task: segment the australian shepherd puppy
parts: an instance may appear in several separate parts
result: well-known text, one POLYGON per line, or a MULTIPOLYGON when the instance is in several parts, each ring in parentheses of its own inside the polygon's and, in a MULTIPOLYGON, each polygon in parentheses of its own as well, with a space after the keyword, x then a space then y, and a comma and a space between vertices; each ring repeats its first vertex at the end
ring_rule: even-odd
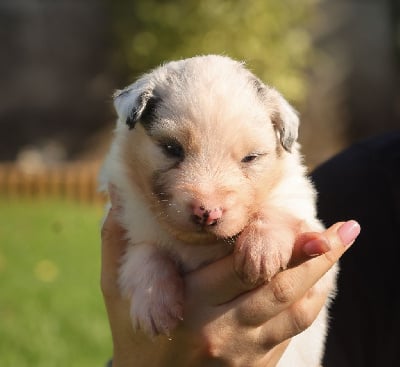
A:
MULTIPOLYGON (((264 84, 241 64, 227 57, 211 55, 191 58, 166 64, 155 69, 124 89, 116 93, 114 102, 118 117, 114 139, 102 173, 103 186, 113 185, 120 200, 120 220, 127 233, 129 244, 120 271, 120 285, 123 296, 130 298, 133 327, 141 329, 149 335, 166 334, 175 327, 183 315, 183 287, 182 274, 234 252, 234 268, 245 281, 251 283, 270 280, 279 270, 287 267, 297 234, 307 231, 321 231, 323 227, 316 216, 314 188, 306 176, 297 141, 299 120, 292 107, 276 90, 264 84)), ((293 338, 278 366, 317 367, 322 355, 327 323, 326 306, 310 328, 293 338)), ((315 287, 317 291, 334 290, 336 269, 332 269, 315 287)))

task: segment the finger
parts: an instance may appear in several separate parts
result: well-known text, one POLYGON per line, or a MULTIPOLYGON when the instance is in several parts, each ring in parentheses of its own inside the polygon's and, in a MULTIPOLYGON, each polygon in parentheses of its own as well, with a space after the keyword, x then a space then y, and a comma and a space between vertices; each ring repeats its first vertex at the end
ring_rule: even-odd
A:
MULTIPOLYGON (((121 364, 118 358, 122 358, 125 364, 131 355, 132 341, 134 337, 133 330, 129 313, 129 302, 121 297, 120 291, 118 285, 118 271, 121 259, 125 251, 127 243, 125 237, 125 232, 118 221, 117 216, 119 207, 115 205, 116 201, 115 192, 111 188, 110 193, 111 206, 103 223, 101 231, 102 248, 101 257, 101 286, 112 335, 114 358, 113 364, 117 365, 121 364)), ((136 341, 136 344, 147 339, 143 337, 136 341)), ((137 361, 131 361, 132 365, 137 361)))
MULTIPOLYGON (((240 295, 253 289, 257 288, 257 285, 251 285, 243 282, 234 269, 233 264, 233 257, 230 255, 207 266, 186 275, 185 279, 186 285, 186 291, 193 299, 197 299, 196 295, 202 295, 202 300, 207 300, 212 305, 218 305, 229 302, 240 295)), ((311 241, 315 241, 312 250, 324 253, 335 245, 343 250, 344 243, 338 238, 336 232, 338 228, 346 223, 339 222, 322 234, 314 233, 309 233, 299 237, 295 245, 294 256, 296 265, 310 258, 310 255, 304 252, 304 247, 311 241)))
POLYGON ((327 297, 327 293, 319 293, 310 291, 307 295, 264 324, 261 328, 260 336, 260 341, 265 347, 270 348, 302 332, 310 326, 315 321, 326 301, 327 297))
POLYGON ((290 262, 289 266, 294 266, 298 265, 307 260, 313 257, 321 255, 327 252, 331 249, 329 242, 324 233, 312 232, 307 232, 299 235, 296 239, 293 250, 292 256, 290 262))
POLYGON ((117 288, 118 270, 121 259, 125 251, 126 247, 125 232, 117 221, 114 208, 111 208, 108 213, 104 221, 101 231, 101 238, 102 242, 101 251, 101 286, 104 296, 108 295, 113 296, 119 292, 117 288))
POLYGON ((304 262, 296 267, 290 268, 277 274, 269 283, 250 293, 242 295, 232 302, 231 307, 236 307, 237 319, 246 324, 259 325, 274 317, 304 296, 311 287, 331 268, 336 264, 339 259, 354 241, 360 231, 360 227, 356 221, 349 221, 344 223, 337 223, 329 228, 324 233, 329 243, 331 250, 321 255, 304 262))
POLYGON ((255 285, 251 285, 243 282, 234 269, 233 264, 233 255, 230 255, 221 259, 195 271, 190 273, 185 276, 185 286, 186 298, 194 300, 196 302, 206 301, 208 305, 213 306, 228 302, 244 292, 246 292, 256 287, 255 285), (199 295, 202 299, 197 299, 199 295))

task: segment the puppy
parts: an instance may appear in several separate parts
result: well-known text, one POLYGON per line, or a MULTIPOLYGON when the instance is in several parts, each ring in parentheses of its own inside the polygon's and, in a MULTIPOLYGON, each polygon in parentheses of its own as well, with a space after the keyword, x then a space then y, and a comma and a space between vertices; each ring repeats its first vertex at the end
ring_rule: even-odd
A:
MULTIPOLYGON (((211 55, 191 58, 165 64, 143 76, 133 84, 115 94, 114 102, 118 117, 114 139, 103 169, 102 180, 104 187, 113 184, 120 199, 120 222, 126 230, 129 243, 120 271, 120 285, 123 295, 131 300, 130 311, 134 329, 140 328, 149 335, 168 334, 183 317, 183 285, 182 274, 234 252, 234 267, 244 281, 251 283, 270 280, 279 270, 287 268, 296 236, 303 231, 320 231, 323 227, 316 217, 314 188, 306 177, 297 142, 299 120, 295 111, 276 90, 264 84, 240 63, 226 57, 211 55)), ((325 307, 318 318, 310 328, 293 339, 279 366, 318 366, 322 355, 327 316, 325 307)), ((334 289, 335 269, 323 278, 317 286, 325 291, 334 289)))

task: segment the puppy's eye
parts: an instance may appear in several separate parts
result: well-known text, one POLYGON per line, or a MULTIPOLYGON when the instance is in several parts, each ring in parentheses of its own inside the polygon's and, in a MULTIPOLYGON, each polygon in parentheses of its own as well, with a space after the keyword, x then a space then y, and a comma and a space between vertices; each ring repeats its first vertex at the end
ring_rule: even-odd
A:
POLYGON ((261 154, 252 153, 254 154, 250 154, 244 157, 241 161, 243 163, 249 163, 257 159, 260 155, 261 154))
POLYGON ((171 158, 182 159, 184 158, 184 151, 182 146, 177 142, 173 142, 169 141, 171 142, 160 143, 161 147, 165 155, 171 158))

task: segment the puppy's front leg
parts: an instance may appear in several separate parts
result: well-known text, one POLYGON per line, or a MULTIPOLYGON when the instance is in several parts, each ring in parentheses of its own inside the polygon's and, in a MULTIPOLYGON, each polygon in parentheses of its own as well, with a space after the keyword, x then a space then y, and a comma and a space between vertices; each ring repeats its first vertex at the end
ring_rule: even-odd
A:
MULTIPOLYGON (((234 263, 235 269, 239 275, 243 280, 252 284, 261 281, 269 280, 280 270, 286 268, 291 256, 295 239, 300 226, 301 221, 294 219, 291 215, 286 216, 282 213, 265 216, 260 216, 249 224, 242 232, 236 242, 234 254, 234 263)), ((274 213, 274 211, 269 212, 274 213)))
POLYGON ((173 260, 160 251, 157 247, 146 244, 128 246, 127 252, 120 270, 120 276, 119 278, 122 294, 130 300, 130 314, 134 329, 141 329, 151 337, 161 334, 169 334, 176 326, 183 315, 183 281, 178 271, 177 266, 173 260))

